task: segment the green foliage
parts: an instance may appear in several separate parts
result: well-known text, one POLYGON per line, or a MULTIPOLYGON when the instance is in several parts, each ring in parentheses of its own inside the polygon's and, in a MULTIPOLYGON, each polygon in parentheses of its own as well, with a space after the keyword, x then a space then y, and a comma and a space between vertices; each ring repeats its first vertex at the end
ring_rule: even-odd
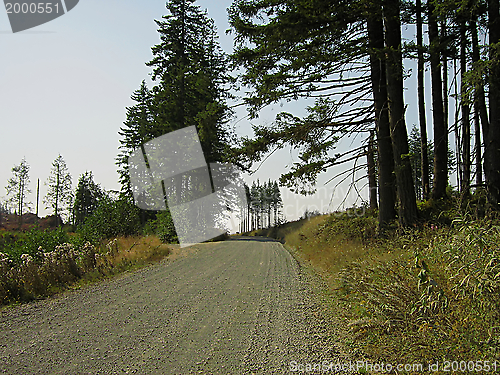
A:
POLYGON ((247 206, 243 208, 242 217, 243 223, 242 230, 245 231, 278 225, 283 221, 282 214, 282 209, 283 205, 281 193, 277 182, 270 180, 261 184, 259 180, 251 182, 253 186, 249 187, 245 184, 246 197, 247 201, 247 206))
POLYGON ((251 106, 251 115, 256 115, 260 107, 285 99, 296 99, 300 96, 307 96, 313 93, 323 92, 325 96, 333 90, 343 86, 341 80, 335 79, 340 71, 345 83, 354 86, 366 79, 349 75, 360 68, 355 65, 362 55, 367 56, 366 38, 358 32, 358 28, 350 28, 350 23, 359 21, 360 14, 357 2, 343 2, 318 0, 306 1, 281 1, 277 2, 257 0, 237 0, 229 9, 229 22, 236 35, 236 46, 232 58, 240 66, 244 68, 241 79, 244 84, 255 89, 244 100, 251 106))
MULTIPOLYGON (((421 176, 421 144, 420 131, 415 124, 411 131, 408 142, 409 142, 410 159, 411 161, 413 177, 417 198, 422 198, 423 190, 421 176)), ((428 155, 430 179, 431 187, 432 187, 434 163, 434 146, 432 141, 428 141, 427 147, 428 155)), ((456 159, 453 151, 448 147, 448 170, 450 174, 456 169, 456 159)))
POLYGON ((70 241, 68 234, 61 229, 53 230, 48 229, 44 230, 34 227, 29 232, 12 234, 2 234, 4 241, 2 248, 9 255, 10 259, 17 263, 20 262, 22 254, 27 254, 36 258, 38 252, 49 252, 54 250, 58 246, 70 241))
POLYGON ((128 200, 124 199, 113 200, 108 197, 102 199, 97 208, 85 221, 77 230, 84 240, 96 244, 105 239, 121 235, 128 236, 137 234, 141 231, 140 213, 140 209, 128 200))
POLYGON ((173 221, 169 210, 163 211, 158 212, 155 224, 156 228, 156 233, 159 239, 164 243, 178 243, 178 240, 173 221))
POLYGON ((450 225, 453 220, 457 215, 459 205, 457 197, 450 192, 450 195, 446 198, 442 198, 437 200, 431 199, 417 202, 417 207, 419 211, 419 217, 424 221, 430 224, 437 225, 450 225))
MULTIPOLYGON (((85 274, 93 271, 96 265, 96 249, 88 243, 82 246, 75 246, 69 243, 61 243, 50 250, 39 248, 34 256, 25 252, 14 262, 3 254, 0 253, 0 304, 16 301, 29 301, 33 299, 50 295, 80 278, 85 274)), ((62 231, 58 230, 50 233, 40 231, 29 233, 24 244, 29 247, 33 247, 32 241, 45 242, 45 246, 52 247, 55 242, 61 241, 60 235, 62 231)), ((26 251, 32 251, 26 247, 26 251)))
POLYGON ((86 172, 80 176, 75 194, 75 199, 73 207, 73 211, 75 218, 75 226, 82 225, 86 218, 92 214, 96 209, 100 200, 104 197, 104 193, 101 187, 94 182, 92 172, 86 172))
POLYGON ((72 184, 71 176, 64 160, 61 155, 59 155, 53 162, 51 171, 46 183, 45 183, 48 187, 47 193, 44 199, 44 203, 46 203, 48 208, 52 208, 56 217, 60 216, 62 214, 67 213, 73 198, 71 186, 72 184))
POLYGON ((22 234, 23 233, 17 232, 0 231, 0 252, 8 252, 10 248, 12 248, 15 243, 21 238, 22 234))
POLYGON ((455 298, 475 301, 483 307, 500 313, 500 302, 498 298, 500 291, 500 226, 476 221, 470 221, 465 218, 456 218, 453 223, 458 229, 457 233, 449 240, 436 243, 447 257, 449 263, 448 268, 453 271, 451 276, 452 290, 455 294, 455 298))
POLYGON ((378 233, 378 224, 377 219, 370 214, 365 215, 366 211, 355 208, 344 213, 332 213, 324 225, 320 227, 319 232, 323 232, 324 231, 333 235, 340 233, 342 238, 341 241, 357 241, 364 243, 377 237, 378 233))
POLYGON ((490 221, 473 221, 463 218, 454 220, 454 228, 440 228, 432 223, 419 229, 386 231, 384 239, 376 236, 377 222, 369 213, 362 218, 360 210, 314 218, 293 223, 292 231, 285 234, 286 243, 298 258, 315 267, 332 286, 332 303, 341 304, 343 313, 351 320, 349 324, 355 346, 375 359, 390 361, 402 360, 407 363, 419 361, 434 361, 456 357, 465 360, 494 360, 498 355, 499 341, 496 336, 500 309, 498 299, 500 276, 500 228, 490 221))
POLYGON ((169 0, 166 5, 169 14, 156 21, 161 40, 159 44, 152 47, 153 59, 145 65, 152 67, 152 78, 155 84, 150 90, 143 80, 139 89, 133 93, 132 98, 136 104, 127 108, 127 118, 119 133, 123 137, 120 141, 120 153, 117 160, 122 188, 122 195, 132 196, 128 170, 128 156, 146 142, 167 133, 192 125, 196 126, 203 151, 207 162, 224 161, 229 136, 225 124, 233 113, 225 103, 229 94, 225 87, 229 82, 227 58, 219 46, 214 22, 197 6, 193 5, 194 0, 169 0))
POLYGON ((279 148, 288 147, 299 151, 298 160, 280 178, 280 184, 289 188, 294 192, 306 195, 314 193, 317 176, 336 165, 354 160, 365 154, 365 146, 357 147, 342 153, 332 153, 339 141, 355 133, 367 131, 373 126, 373 108, 365 103, 372 103, 370 79, 365 62, 369 54, 366 35, 359 26, 364 18, 365 6, 355 2, 324 1, 320 0, 271 2, 258 0, 245 1, 235 1, 229 10, 230 23, 236 34, 236 46, 232 57, 236 64, 243 69, 239 79, 253 90, 244 98, 251 116, 257 117, 261 107, 287 100, 316 97, 314 105, 307 107, 308 114, 302 119, 290 113, 279 113, 272 125, 259 125, 254 127, 255 138, 243 138, 239 146, 232 151, 233 160, 248 168, 279 148))

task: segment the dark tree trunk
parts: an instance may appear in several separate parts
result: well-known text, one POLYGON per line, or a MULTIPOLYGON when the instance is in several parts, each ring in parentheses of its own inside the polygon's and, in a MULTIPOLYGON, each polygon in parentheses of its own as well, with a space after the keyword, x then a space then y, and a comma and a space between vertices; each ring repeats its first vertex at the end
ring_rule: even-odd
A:
POLYGON ((55 205, 55 219, 58 227, 59 225, 60 227, 59 214, 58 205, 59 201, 59 197, 60 181, 60 167, 58 163, 57 167, 56 186, 55 205))
POLYGON ((374 153, 374 132, 371 130, 368 144, 367 159, 368 173, 369 187, 369 191, 370 209, 375 210, 378 208, 377 199, 377 188, 376 173, 374 153))
MULTIPOLYGON (((474 113, 475 135, 476 166, 476 185, 482 185, 483 181, 482 151, 481 132, 483 132, 483 136, 488 133, 489 121, 485 101, 484 84, 481 79, 481 82, 475 84, 474 93, 474 113)), ((477 25, 475 20, 470 23, 472 43, 472 65, 474 66, 480 59, 477 25)))
POLYGON ((434 7, 431 2, 428 2, 429 28, 430 54, 431 75, 432 87, 432 96, 434 139, 434 180, 432 194, 432 199, 438 199, 446 196, 446 190, 448 179, 447 173, 448 173, 447 165, 448 133, 445 121, 443 101, 443 87, 441 77, 441 72, 439 43, 440 41, 437 21, 434 12, 434 7))
POLYGON ((422 11, 421 0, 417 0, 416 5, 417 35, 417 47, 418 49, 417 53, 418 65, 418 95, 419 117, 421 144, 421 177, 423 193, 423 200, 428 199, 430 195, 429 164, 427 142, 427 132, 425 106, 424 83, 425 72, 424 67, 423 34, 422 29, 422 11))
POLYGON ((37 179, 37 187, 36 204, 36 216, 38 220, 39 210, 39 201, 40 185, 40 181, 41 180, 37 179))
POLYGON ((396 216, 395 205, 395 198, 394 159, 392 149, 387 101, 386 73, 385 58, 383 52, 384 46, 384 30, 381 6, 374 3, 368 13, 367 25, 370 48, 372 52, 370 56, 371 77, 373 92, 377 141, 378 161, 378 171, 379 211, 378 215, 379 225, 382 229, 388 223, 394 220, 396 216))
POLYGON ((20 196, 18 206, 18 211, 19 219, 18 217, 19 228, 21 228, 23 220, 23 215, 24 195, 24 188, 25 190, 24 184, 22 180, 22 178, 21 177, 19 181, 20 191, 20 196))
POLYGON ((462 122, 462 137, 463 141, 462 146, 462 158, 463 168, 461 192, 464 197, 468 195, 470 190, 470 168, 471 164, 470 151, 470 139, 471 135, 470 130, 470 108, 468 102, 466 91, 467 91, 465 74, 467 70, 467 44, 466 25, 463 21, 460 32, 460 57, 461 79, 461 100, 462 122))
MULTIPOLYGON (((483 138, 488 132, 489 124, 487 107, 486 106, 484 87, 484 82, 482 82, 475 85, 475 101, 478 106, 481 123, 481 129, 483 133, 483 138)), ((480 59, 477 24, 476 21, 471 22, 472 46, 472 62, 473 64, 477 63, 480 59)))
POLYGON ((482 185, 483 181, 482 176, 482 162, 481 157, 482 159, 481 138, 481 130, 479 110, 479 106, 477 102, 474 102, 474 117, 475 145, 475 149, 476 177, 475 181, 476 185, 482 185))
POLYGON ((180 128, 184 128, 185 124, 185 77, 186 65, 187 65, 185 49, 186 49, 186 19, 185 2, 186 1, 182 0, 181 7, 181 17, 180 15, 181 23, 181 69, 180 96, 180 128))
POLYGON ((415 192, 412 175, 411 162, 408 156, 409 152, 408 141, 405 119, 405 105, 403 95, 404 88, 403 81, 403 74, 401 44, 400 0, 387 0, 384 7, 384 11, 386 31, 385 39, 388 50, 386 66, 387 72, 387 88, 389 108, 389 117, 394 158, 397 189, 399 201, 399 221, 402 226, 409 226, 415 223, 418 217, 415 192))
MULTIPOLYGON (((489 91, 489 127, 487 135, 485 138, 485 160, 484 165, 489 197, 494 206, 497 208, 500 202, 500 62, 499 49, 498 45, 490 49, 490 59, 491 65, 489 75, 490 90, 489 91)), ((500 29, 499 0, 490 0, 488 6, 489 26, 489 42, 491 46, 500 43, 500 29)))

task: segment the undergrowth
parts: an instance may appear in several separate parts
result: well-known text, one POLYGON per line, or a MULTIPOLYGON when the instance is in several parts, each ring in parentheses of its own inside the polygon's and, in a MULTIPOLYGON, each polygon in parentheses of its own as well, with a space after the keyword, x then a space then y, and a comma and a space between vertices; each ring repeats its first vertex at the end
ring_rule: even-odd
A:
MULTIPOLYGON (((23 302, 46 297, 54 294, 69 287, 74 287, 131 269, 142 266, 161 259, 169 254, 171 249, 169 245, 164 244, 154 235, 144 237, 118 237, 95 246, 88 242, 82 244, 78 242, 73 243, 65 242, 60 244, 42 241, 38 243, 53 247, 52 249, 39 246, 35 251, 29 246, 30 242, 24 242, 26 246, 25 251, 18 257, 18 251, 10 254, 6 253, 0 253, 0 305, 18 302, 23 302)), ((35 236, 43 236, 42 231, 35 236)))
POLYGON ((354 339, 352 344, 372 358, 397 363, 433 363, 446 360, 467 361, 497 361, 500 367, 500 229, 495 220, 458 216, 453 220, 432 215, 436 219, 413 229, 388 231, 383 237, 377 234, 377 219, 371 214, 363 216, 336 213, 293 223, 293 228, 284 226, 273 233, 275 238, 283 237, 286 243, 301 261, 311 264, 327 281, 335 304, 342 303, 354 339))

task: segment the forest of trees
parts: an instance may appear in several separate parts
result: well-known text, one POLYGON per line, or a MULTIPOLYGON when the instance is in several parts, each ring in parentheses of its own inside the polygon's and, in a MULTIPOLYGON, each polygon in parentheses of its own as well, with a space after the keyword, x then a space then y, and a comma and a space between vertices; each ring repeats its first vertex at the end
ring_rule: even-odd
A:
MULTIPOLYGON (((456 160, 458 171, 458 187, 463 200, 469 199, 472 188, 486 188, 490 208, 498 209, 500 194, 499 80, 500 76, 499 51, 499 1, 467 1, 443 0, 426 2, 390 0, 375 2, 362 0, 356 1, 237 1, 229 9, 230 22, 236 43, 233 59, 242 72, 239 77, 242 84, 252 88, 251 94, 244 99, 252 116, 257 117, 260 109, 267 105, 300 98, 316 98, 316 104, 308 108, 309 114, 304 119, 282 112, 272 126, 258 125, 254 128, 256 137, 243 139, 233 156, 247 166, 262 159, 275 149, 288 145, 299 151, 299 162, 279 178, 282 184, 304 194, 312 191, 318 175, 336 165, 367 156, 370 192, 378 192, 379 223, 381 227, 397 218, 402 226, 412 226, 418 219, 415 182, 419 184, 419 198, 438 200, 446 197, 450 173, 449 136, 453 131, 456 141, 456 160), (416 95, 419 109, 420 163, 413 163, 409 140, 405 112, 409 97, 416 95), (402 63, 410 59, 417 59, 418 88, 416 93, 404 92, 404 79, 408 71, 402 63), (334 153, 341 138, 360 134, 365 135, 366 144, 343 153, 334 153), (402 38, 402 28, 411 24, 416 30, 416 40, 409 41, 402 38), (427 137, 426 106, 432 109, 432 140, 427 137), (453 120, 449 121, 449 99, 454 99, 456 108, 453 120), (432 103, 425 102, 424 83, 431 87, 432 103), (431 82, 425 83, 425 68, 431 69, 431 82), (424 30, 428 33, 428 42, 424 43, 424 30), (414 177, 418 168, 418 182, 414 177)), ((371 197, 371 206, 375 208, 377 201, 371 197)), ((363 166, 358 163, 352 173, 363 166)))
MULTIPOLYGON (((153 59, 145 64, 152 69, 153 87, 149 88, 144 81, 131 97, 137 104, 127 109, 127 118, 119 133, 121 137, 120 154, 116 160, 119 167, 122 199, 133 201, 133 188, 130 183, 128 157, 136 150, 141 148, 145 156, 144 143, 169 132, 195 125, 207 164, 215 162, 223 162, 229 146, 229 134, 226 126, 232 112, 227 103, 229 96, 228 91, 232 80, 229 76, 228 58, 219 46, 214 21, 192 1, 174 0, 167 2, 168 15, 156 21, 161 42, 152 47, 153 59)), ((179 175, 174 177, 171 184, 162 181, 163 196, 169 192, 179 202, 187 198, 186 194, 192 190, 203 189, 213 192, 213 186, 206 186, 193 176, 179 175)), ((141 210, 142 223, 155 217, 156 212, 141 210)))
MULTIPOLYGON (((486 191, 489 208, 498 209, 500 202, 500 95, 498 88, 500 77, 499 50, 499 0, 368 1, 292 0, 235 0, 228 10, 230 31, 234 37, 234 50, 229 56, 220 49, 214 22, 193 0, 171 0, 166 3, 167 15, 156 21, 161 42, 152 47, 153 59, 145 64, 152 68, 152 88, 144 80, 132 95, 135 104, 127 109, 127 117, 120 129, 120 152, 117 158, 121 187, 120 197, 111 199, 94 181, 91 172, 81 175, 76 191, 71 191, 71 177, 61 156, 55 160, 47 183, 49 191, 44 201, 56 215, 65 214, 75 225, 80 225, 97 210, 99 201, 117 200, 133 204, 133 194, 128 171, 128 157, 144 143, 169 132, 195 124, 207 162, 232 162, 246 171, 280 147, 290 147, 298 152, 298 161, 280 176, 279 184, 305 196, 314 192, 318 176, 339 164, 347 167, 339 174, 332 173, 331 179, 367 170, 371 209, 377 209, 380 228, 397 219, 402 226, 412 226, 418 221, 417 200, 446 199, 451 172, 456 171, 460 199, 465 203, 478 188, 486 191), (303 118, 283 111, 271 125, 254 122, 254 137, 237 138, 229 125, 233 115, 231 105, 243 90, 247 91, 242 99, 254 121, 265 106, 307 98, 315 100, 303 118), (405 112, 410 98, 418 98, 418 125, 410 134, 405 112), (404 91, 404 80, 412 74, 404 64, 414 59, 417 63, 417 93, 404 91), (341 140, 355 136, 364 140, 359 146, 339 153, 341 140), (413 41, 402 37, 402 29, 408 26, 416 32, 413 41), (426 103, 425 87, 429 88, 432 100, 426 103), (425 70, 430 70, 430 82, 425 81, 425 70), (451 133, 456 144, 449 144, 451 133), (426 117, 429 108, 433 118, 426 117)), ((242 231, 278 224, 283 221, 278 183, 270 181, 261 185, 258 181, 247 189, 248 206, 241 211, 242 231)), ((13 171, 7 187, 10 207, 21 214, 31 207, 28 198, 29 166, 24 159, 13 171)), ((196 186, 196 180, 180 175, 173 183, 177 191, 196 186)), ((140 210, 139 214, 142 225, 155 218, 157 213, 140 210)))
MULTIPOLYGON (((190 126, 195 124, 207 163, 223 161, 223 156, 229 141, 225 125, 232 113, 227 104, 227 86, 231 83, 228 74, 228 60, 218 44, 214 22, 197 6, 193 6, 194 1, 174 0, 167 3, 168 15, 164 16, 161 21, 156 21, 161 43, 152 47, 153 59, 145 65, 153 68, 152 77, 155 85, 149 89, 144 80, 139 89, 133 93, 132 98, 137 104, 127 109, 127 119, 119 133, 122 137, 120 146, 121 152, 117 160, 120 170, 123 197, 132 197, 128 169, 128 156, 146 142, 169 132, 190 126)), ((182 185, 183 180, 175 182, 182 185)))
MULTIPOLYGON (((73 195, 71 177, 65 162, 60 154, 53 162, 51 172, 47 179, 46 184, 48 188, 47 193, 43 200, 47 209, 52 208, 54 217, 59 218, 63 215, 69 218, 70 213, 73 209, 73 195)), ((28 200, 28 195, 31 191, 28 186, 30 182, 30 166, 24 157, 18 165, 14 166, 11 170, 13 175, 9 180, 6 187, 7 195, 6 203, 2 203, 2 212, 7 214, 12 212, 18 216, 19 226, 23 225, 22 224, 23 215, 27 212, 32 209, 32 202, 28 200)), ((37 182, 36 213, 38 216, 39 206, 39 180, 37 182)))
POLYGON ((258 229, 267 228, 273 226, 277 226, 284 222, 283 212, 282 211, 283 203, 280 190, 277 182, 270 180, 262 184, 258 180, 252 183, 251 187, 245 184, 244 186, 246 194, 246 207, 242 207, 241 214, 240 232, 247 232, 258 229))

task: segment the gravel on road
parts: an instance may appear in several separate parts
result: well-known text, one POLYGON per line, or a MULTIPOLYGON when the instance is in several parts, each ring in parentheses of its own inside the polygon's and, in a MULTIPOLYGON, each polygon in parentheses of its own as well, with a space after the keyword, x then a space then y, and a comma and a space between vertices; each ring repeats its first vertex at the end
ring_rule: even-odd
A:
POLYGON ((172 261, 166 260, 152 266, 86 287, 64 293, 58 297, 0 310, 0 374, 182 374, 201 373, 226 374, 295 373, 309 368, 305 365, 334 364, 349 362, 330 321, 321 314, 321 308, 314 300, 309 283, 291 254, 277 241, 240 240, 196 245, 189 256, 172 261))

